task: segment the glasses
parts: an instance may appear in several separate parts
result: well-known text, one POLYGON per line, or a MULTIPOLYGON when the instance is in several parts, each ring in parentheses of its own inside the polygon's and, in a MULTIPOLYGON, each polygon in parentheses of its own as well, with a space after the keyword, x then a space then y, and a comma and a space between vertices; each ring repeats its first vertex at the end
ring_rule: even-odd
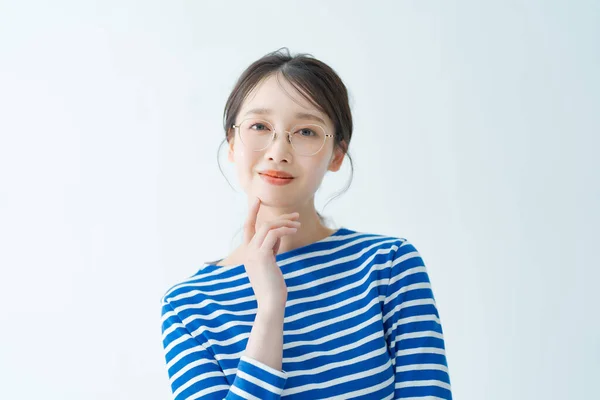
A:
MULTIPOLYGON (((324 128, 317 124, 298 124, 289 131, 284 131, 288 136, 288 140, 295 152, 301 155, 310 156, 319 152, 323 147, 327 138, 334 136, 331 134, 327 134, 324 128)), ((269 122, 264 120, 252 118, 242 120, 239 125, 232 125, 232 128, 237 129, 241 140, 244 145, 254 151, 260 151, 266 149, 275 138, 277 134, 274 129, 273 125, 269 122)))

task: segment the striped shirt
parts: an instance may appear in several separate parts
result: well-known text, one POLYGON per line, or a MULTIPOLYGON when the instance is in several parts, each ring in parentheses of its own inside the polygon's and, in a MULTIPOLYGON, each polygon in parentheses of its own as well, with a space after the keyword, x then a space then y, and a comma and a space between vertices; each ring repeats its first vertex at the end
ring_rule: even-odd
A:
POLYGON ((452 399, 442 328, 426 267, 417 249, 405 239, 359 232, 342 227, 322 240, 276 255, 276 261, 282 272, 288 289, 288 296, 284 315, 282 371, 275 369, 243 354, 257 313, 257 303, 244 266, 220 266, 205 261, 196 274, 169 289, 162 299, 162 337, 170 385, 175 399, 302 399, 452 399))

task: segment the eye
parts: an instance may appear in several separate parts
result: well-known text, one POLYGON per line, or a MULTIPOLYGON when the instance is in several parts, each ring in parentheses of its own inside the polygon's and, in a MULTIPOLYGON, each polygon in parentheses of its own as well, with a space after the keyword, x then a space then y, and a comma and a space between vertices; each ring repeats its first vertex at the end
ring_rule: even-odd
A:
POLYGON ((302 136, 308 137, 316 135, 316 133, 312 130, 308 128, 303 128, 297 131, 297 133, 298 133, 302 136))
POLYGON ((265 124, 261 123, 256 123, 250 126, 252 127, 249 128, 256 130, 268 130, 269 128, 265 124))

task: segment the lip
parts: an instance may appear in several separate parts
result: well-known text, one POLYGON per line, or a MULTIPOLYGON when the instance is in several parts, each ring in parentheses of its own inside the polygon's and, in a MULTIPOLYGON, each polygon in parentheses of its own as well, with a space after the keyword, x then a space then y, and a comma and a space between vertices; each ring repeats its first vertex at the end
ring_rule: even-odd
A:
POLYGON ((295 179, 293 178, 279 178, 270 176, 265 174, 259 173, 259 174, 261 178, 262 179, 268 183, 273 185, 280 186, 286 185, 290 183, 295 179))
POLYGON ((293 176, 287 172, 275 170, 267 170, 263 171, 260 171, 259 174, 264 175, 266 175, 275 178, 293 178, 293 176))

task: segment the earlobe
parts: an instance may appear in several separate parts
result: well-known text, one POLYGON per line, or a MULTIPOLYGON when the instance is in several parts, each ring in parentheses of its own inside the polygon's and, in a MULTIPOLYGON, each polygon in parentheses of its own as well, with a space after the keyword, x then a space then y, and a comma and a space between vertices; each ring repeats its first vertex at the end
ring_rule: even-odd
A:
POLYGON ((334 155, 331 160, 329 166, 328 170, 335 172, 339 170, 343 161, 344 156, 345 156, 344 152, 340 149, 337 149, 334 151, 334 155))
POLYGON ((340 168, 341 165, 340 164, 337 160, 333 160, 330 165, 329 170, 333 172, 337 172, 340 168))
POLYGON ((234 162, 234 138, 230 139, 228 146, 228 158, 229 162, 234 162))

